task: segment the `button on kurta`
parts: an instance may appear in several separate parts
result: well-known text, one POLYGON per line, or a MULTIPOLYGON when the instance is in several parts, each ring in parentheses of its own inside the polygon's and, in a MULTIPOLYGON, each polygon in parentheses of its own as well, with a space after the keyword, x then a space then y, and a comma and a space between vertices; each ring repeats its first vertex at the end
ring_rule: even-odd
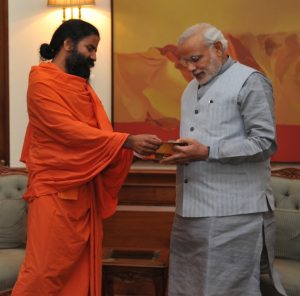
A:
POLYGON ((196 115, 197 113, 198 115, 199 111, 197 109, 194 111, 196 115))
POLYGON ((191 126, 190 131, 194 131, 194 127, 192 127, 191 126))
POLYGON ((184 179, 184 183, 188 183, 188 179, 184 179))

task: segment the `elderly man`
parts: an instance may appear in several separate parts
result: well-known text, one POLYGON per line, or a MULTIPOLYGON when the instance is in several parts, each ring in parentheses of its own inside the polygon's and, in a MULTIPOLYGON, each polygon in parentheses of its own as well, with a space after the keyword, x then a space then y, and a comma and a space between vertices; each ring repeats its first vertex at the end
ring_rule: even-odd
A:
POLYGON ((18 279, 12 293, 13 296, 101 296, 101 266, 102 220, 114 213, 117 203, 117 194, 128 172, 132 159, 132 150, 143 155, 154 152, 160 145, 161 141, 155 135, 132 135, 114 132, 101 102, 88 82, 90 71, 96 60, 96 53, 100 38, 98 30, 92 25, 81 20, 74 19, 62 23, 53 34, 50 44, 41 44, 40 53, 43 60, 50 60, 33 67, 30 73, 28 91, 28 106, 29 122, 23 148, 22 159, 26 164, 29 175, 28 189, 24 197, 29 202, 28 227, 28 235, 25 259, 20 271, 18 279))
POLYGON ((188 28, 179 38, 178 49, 182 64, 190 71, 194 78, 187 86, 182 96, 180 138, 177 142, 185 142, 185 146, 176 146, 176 153, 161 162, 166 163, 177 163, 177 195, 176 214, 172 230, 169 279, 169 295, 200 296, 260 296, 260 266, 262 254, 266 255, 270 274, 279 295, 286 295, 278 277, 272 266, 274 253, 273 246, 274 223, 272 210, 274 206, 270 182, 270 157, 276 150, 272 87, 264 75, 253 69, 232 60, 226 53, 227 41, 219 30, 211 25, 203 23, 188 28))

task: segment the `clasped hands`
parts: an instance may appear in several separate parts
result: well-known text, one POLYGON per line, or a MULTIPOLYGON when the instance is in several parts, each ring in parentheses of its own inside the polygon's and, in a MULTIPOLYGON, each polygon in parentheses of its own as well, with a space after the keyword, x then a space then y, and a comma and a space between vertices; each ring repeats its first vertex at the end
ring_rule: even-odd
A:
MULTIPOLYGON (((207 159, 209 155, 209 148, 196 140, 191 138, 183 138, 176 140, 176 143, 181 143, 185 145, 174 145, 173 149, 174 153, 172 155, 165 157, 160 160, 160 163, 165 164, 183 164, 188 163, 192 161, 202 161, 207 159)), ((163 141, 155 135, 143 134, 141 135, 129 135, 127 139, 124 144, 124 147, 134 150, 137 153, 143 156, 154 154, 157 149, 159 148, 163 141)))

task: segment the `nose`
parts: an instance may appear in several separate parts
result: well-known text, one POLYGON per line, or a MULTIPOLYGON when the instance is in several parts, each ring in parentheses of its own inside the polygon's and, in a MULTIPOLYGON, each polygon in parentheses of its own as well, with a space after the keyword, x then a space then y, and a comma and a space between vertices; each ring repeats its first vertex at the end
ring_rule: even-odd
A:
POLYGON ((96 52, 95 52, 91 54, 90 58, 95 62, 97 58, 96 56, 96 52))
POLYGON ((191 62, 187 62, 187 67, 186 65, 187 70, 191 72, 196 69, 196 68, 195 64, 191 62))

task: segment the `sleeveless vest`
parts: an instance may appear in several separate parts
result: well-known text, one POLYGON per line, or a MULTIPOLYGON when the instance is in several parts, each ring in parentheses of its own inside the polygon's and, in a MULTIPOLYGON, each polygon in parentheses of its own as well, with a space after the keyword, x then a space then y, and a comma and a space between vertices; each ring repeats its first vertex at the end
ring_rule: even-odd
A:
MULTIPOLYGON (((273 199, 270 181, 270 167, 269 160, 258 162, 245 162, 237 164, 222 163, 217 160, 211 159, 207 161, 198 161, 192 162, 187 165, 178 165, 176 188, 177 192, 176 207, 176 213, 184 217, 194 217, 225 216, 267 211, 268 207, 266 200, 267 196, 269 204, 273 207, 273 199)), ((197 98, 198 82, 194 79, 189 84, 185 90, 182 97, 180 137, 194 138, 203 144, 211 147, 215 144, 221 145, 224 140, 234 143, 247 138, 237 99, 242 87, 250 75, 257 71, 239 63, 235 63, 217 78, 198 102, 197 98)))

